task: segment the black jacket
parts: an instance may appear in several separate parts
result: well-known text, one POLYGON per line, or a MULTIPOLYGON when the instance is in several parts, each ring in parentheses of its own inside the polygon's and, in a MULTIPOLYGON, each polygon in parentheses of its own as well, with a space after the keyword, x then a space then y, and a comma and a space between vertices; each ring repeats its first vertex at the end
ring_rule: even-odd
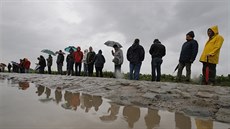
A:
POLYGON ((161 58, 165 56, 166 55, 166 51, 165 46, 160 43, 156 43, 152 44, 152 45, 149 51, 149 52, 152 57, 153 58, 157 57, 161 58))
POLYGON ((190 62, 192 63, 195 59, 197 55, 198 51, 198 44, 196 40, 192 39, 193 40, 190 40, 184 43, 181 50, 180 57, 179 61, 185 63, 190 63, 190 62))
POLYGON ((63 63, 64 61, 64 55, 60 53, 59 52, 56 63, 59 64, 63 63))
POLYGON ((131 62, 129 63, 133 63, 135 64, 140 63, 144 60, 145 56, 145 52, 144 48, 140 45, 138 44, 140 43, 135 43, 130 47, 129 48, 127 52, 127 60, 131 62))
POLYGON ((103 68, 104 67, 105 59, 103 55, 99 53, 95 56, 95 67, 102 67, 103 68))
POLYGON ((39 63, 39 64, 41 68, 45 68, 46 66, 46 61, 43 56, 42 59, 40 56, 39 63))

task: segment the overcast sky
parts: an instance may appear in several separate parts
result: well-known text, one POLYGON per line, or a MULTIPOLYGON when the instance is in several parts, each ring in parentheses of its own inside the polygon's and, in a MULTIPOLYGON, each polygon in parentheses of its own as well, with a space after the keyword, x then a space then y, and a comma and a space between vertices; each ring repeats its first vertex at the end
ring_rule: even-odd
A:
MULTIPOLYGON (((126 58, 127 49, 131 46, 135 38, 140 38, 140 43, 145 49, 145 59, 142 64, 141 73, 151 74, 151 57, 148 51, 154 39, 157 38, 165 45, 167 50, 166 55, 163 59, 162 69, 162 73, 171 74, 178 63, 181 47, 185 40, 185 34, 192 30, 195 32, 195 38, 199 44, 199 51, 196 59, 192 67, 192 75, 196 76, 201 73, 202 65, 199 61, 201 53, 208 38, 206 29, 217 24, 219 28, 219 32, 225 39, 221 50, 219 63, 217 66, 217 75, 226 75, 230 73, 230 47, 229 43, 230 29, 229 23, 230 19, 230 4, 229 0, 144 0, 64 0, 19 0, 0 0, 0 62, 7 63, 11 61, 20 61, 18 60, 25 57, 32 61, 32 68, 34 68, 38 56, 43 55, 46 59, 48 55, 41 52, 42 49, 49 49, 55 51, 62 49, 70 45, 76 46, 80 46, 82 50, 86 49, 91 45, 96 53, 101 49, 106 59, 104 70, 113 71, 114 67, 112 61, 111 48, 104 45, 104 42, 108 40, 118 41, 123 45, 123 49, 125 60, 122 66, 122 71, 129 72, 129 63, 126 58)), ((52 69, 56 70, 56 63, 52 69)), ((56 56, 53 60, 56 61, 56 56)))

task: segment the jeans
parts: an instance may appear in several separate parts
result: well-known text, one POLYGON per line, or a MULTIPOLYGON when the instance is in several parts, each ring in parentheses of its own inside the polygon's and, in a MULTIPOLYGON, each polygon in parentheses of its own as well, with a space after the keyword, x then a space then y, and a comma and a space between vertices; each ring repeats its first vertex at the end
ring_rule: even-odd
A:
POLYGON ((183 73, 183 68, 186 67, 186 81, 190 81, 191 73, 191 63, 186 63, 180 62, 178 67, 177 80, 180 81, 181 81, 182 71, 183 73))
POLYGON ((73 67, 74 66, 74 62, 67 62, 67 75, 73 75, 74 72, 73 67))
POLYGON ((84 76, 88 76, 88 66, 85 62, 84 65, 84 76))
POLYGON ((161 75, 161 65, 163 61, 162 58, 156 57, 154 58, 152 58, 151 66, 152 68, 152 81, 160 81, 161 75), (157 76, 156 74, 155 70, 156 72, 157 70, 157 76))
POLYGON ((130 70, 129 79, 131 80, 135 79, 133 80, 139 80, 140 69, 142 64, 143 63, 136 63, 138 64, 130 63, 130 70))

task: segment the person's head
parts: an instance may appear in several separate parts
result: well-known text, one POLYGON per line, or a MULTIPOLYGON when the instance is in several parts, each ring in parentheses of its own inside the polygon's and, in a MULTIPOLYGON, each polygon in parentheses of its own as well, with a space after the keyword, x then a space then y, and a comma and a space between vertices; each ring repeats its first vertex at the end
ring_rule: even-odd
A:
POLYGON ((120 49, 119 48, 116 44, 112 46, 114 47, 113 48, 116 50, 120 49))
POLYGON ((88 49, 86 49, 85 48, 84 53, 88 53, 88 49))
POLYGON ((59 53, 62 53, 62 50, 59 50, 59 53))
POLYGON ((45 58, 41 55, 40 54, 40 59, 44 59, 45 58))
POLYGON ((102 50, 100 50, 99 49, 98 54, 102 54, 102 50))
POLYGON ((77 51, 80 51, 81 49, 79 45, 77 48, 77 51))
POLYGON ((156 43, 162 43, 158 40, 160 39, 154 39, 153 43, 155 44, 156 43))
POLYGON ((134 42, 134 44, 139 44, 140 40, 139 39, 135 39, 134 42))
POLYGON ((49 55, 50 58, 53 58, 51 57, 53 56, 49 55))
POLYGON ((74 51, 71 47, 69 51, 71 53, 73 53, 74 51))
POLYGON ((186 40, 192 40, 195 36, 195 35, 193 31, 191 31, 187 33, 186 36, 186 40))
POLYGON ((89 50, 90 53, 91 51, 92 53, 93 49, 90 45, 89 50))
POLYGON ((213 37, 214 35, 215 34, 211 28, 210 27, 207 31, 207 36, 208 34, 209 38, 213 37))

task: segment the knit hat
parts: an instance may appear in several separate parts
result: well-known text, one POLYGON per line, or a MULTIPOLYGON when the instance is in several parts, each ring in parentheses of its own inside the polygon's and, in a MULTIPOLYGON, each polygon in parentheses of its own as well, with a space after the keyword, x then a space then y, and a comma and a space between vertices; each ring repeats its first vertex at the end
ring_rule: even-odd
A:
POLYGON ((186 35, 188 35, 193 38, 195 37, 195 35, 193 31, 188 32, 186 35))

